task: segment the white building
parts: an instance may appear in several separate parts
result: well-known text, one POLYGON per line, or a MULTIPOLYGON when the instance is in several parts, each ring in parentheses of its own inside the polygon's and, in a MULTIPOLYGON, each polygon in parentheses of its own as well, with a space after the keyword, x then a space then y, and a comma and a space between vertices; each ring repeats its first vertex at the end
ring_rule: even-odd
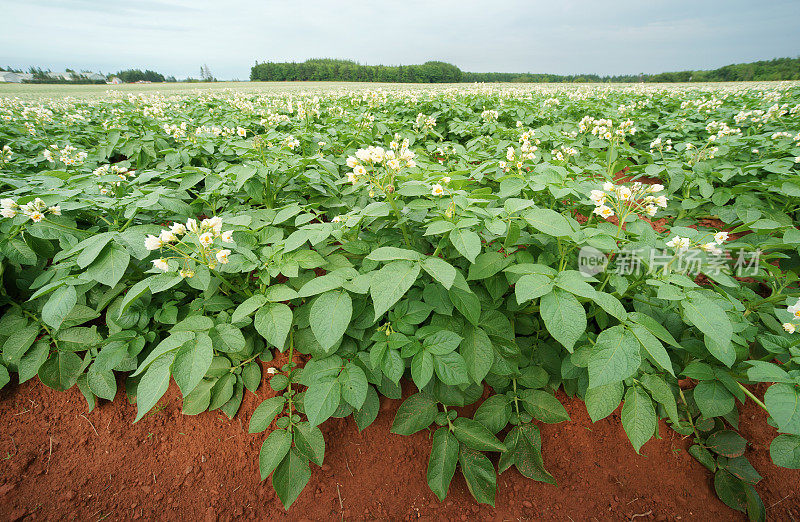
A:
POLYGON ((22 79, 18 73, 2 71, 0 74, 0 82, 11 83, 21 83, 22 79))

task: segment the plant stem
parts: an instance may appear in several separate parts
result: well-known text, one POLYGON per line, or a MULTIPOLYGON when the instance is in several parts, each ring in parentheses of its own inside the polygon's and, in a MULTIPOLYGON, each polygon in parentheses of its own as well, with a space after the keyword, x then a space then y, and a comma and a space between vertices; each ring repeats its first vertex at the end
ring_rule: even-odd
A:
POLYGON ((765 404, 760 400, 749 390, 743 385, 737 381, 737 383, 744 393, 749 397, 760 407, 766 411, 769 412, 765 404))

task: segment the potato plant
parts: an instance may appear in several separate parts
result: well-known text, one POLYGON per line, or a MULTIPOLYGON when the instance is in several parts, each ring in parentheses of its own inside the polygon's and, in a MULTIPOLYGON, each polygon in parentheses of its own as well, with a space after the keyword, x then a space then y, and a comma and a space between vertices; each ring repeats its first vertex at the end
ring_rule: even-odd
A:
POLYGON ((466 87, 419 90, 324 90, 310 93, 206 92, 177 95, 111 95, 86 101, 0 99, 1 271, 0 385, 35 378, 60 391, 77 386, 90 405, 117 397, 118 373, 125 373, 125 394, 137 403, 137 421, 155 406, 173 380, 183 396, 183 413, 193 415, 215 410, 234 418, 246 393, 267 394, 250 418, 250 433, 267 433, 259 457, 262 480, 268 477, 287 510, 302 492, 314 466, 322 466, 326 445, 320 425, 332 417, 351 417, 361 431, 378 416, 380 396, 400 400, 403 379, 415 390, 402 402, 391 429, 400 436, 427 430, 432 444, 426 480, 441 501, 458 469, 478 502, 494 505, 497 475, 513 467, 530 479, 556 484, 543 463, 539 424, 570 421, 559 397, 580 397, 594 422, 617 411, 635 452, 659 432, 659 419, 693 442, 689 453, 710 470, 720 500, 758 520, 766 513, 754 486, 761 477, 745 457, 747 442, 738 432, 737 402, 753 401, 767 412, 777 435, 769 448, 775 465, 800 469, 800 306, 800 230, 800 89, 790 84, 733 87, 523 88, 466 87), (271 364, 276 351, 289 355, 280 369, 271 364), (464 416, 462 407, 479 402, 473 416, 464 416), (259 389, 266 368, 272 391, 259 389))

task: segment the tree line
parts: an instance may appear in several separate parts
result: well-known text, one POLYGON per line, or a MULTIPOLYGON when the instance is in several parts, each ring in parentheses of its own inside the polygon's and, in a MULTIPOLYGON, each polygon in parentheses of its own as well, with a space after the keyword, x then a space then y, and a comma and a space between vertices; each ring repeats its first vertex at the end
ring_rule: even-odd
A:
POLYGON ((251 81, 336 81, 359 82, 416 83, 455 83, 463 81, 463 72, 455 65, 438 61, 430 61, 420 65, 403 65, 395 66, 373 65, 364 65, 348 60, 326 59, 314 59, 303 62, 273 62, 257 63, 252 67, 250 77, 251 81))
POLYGON ((800 80, 800 58, 775 58, 777 59, 729 65, 713 70, 682 71, 653 74, 608 75, 586 74, 564 75, 537 73, 504 73, 492 72, 486 73, 464 72, 454 65, 439 61, 429 61, 420 65, 401 65, 395 66, 373 65, 363 65, 350 60, 326 59, 313 59, 302 62, 272 62, 256 63, 251 69, 250 80, 255 81, 333 81, 356 82, 419 83, 496 82, 523 83, 568 83, 707 82, 791 80, 800 80))

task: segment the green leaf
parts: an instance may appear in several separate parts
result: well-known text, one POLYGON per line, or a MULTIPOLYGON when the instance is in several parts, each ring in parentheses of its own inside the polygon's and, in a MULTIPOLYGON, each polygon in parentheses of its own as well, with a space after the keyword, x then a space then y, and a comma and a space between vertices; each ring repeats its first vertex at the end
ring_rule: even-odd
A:
POLYGON ((770 415, 777 425, 780 432, 796 435, 800 435, 800 392, 796 386, 782 383, 778 383, 769 387, 764 396, 764 402, 770 415))
POLYGON ((713 339, 720 345, 729 345, 732 335, 732 326, 728 317, 722 308, 713 301, 696 292, 691 292, 685 300, 681 301, 681 305, 684 312, 685 317, 691 321, 697 328, 707 336, 713 339))
POLYGON ((407 249, 392 247, 380 247, 367 254, 366 258, 374 261, 383 262, 397 260, 402 260, 415 261, 419 260, 422 256, 419 252, 407 249))
POLYGON ((112 243, 104 248, 100 254, 84 272, 86 276, 108 286, 113 287, 118 283, 124 274, 130 261, 130 255, 124 247, 112 243))
POLYGON ((617 325, 600 333, 595 344, 592 348, 588 363, 589 383, 589 388, 620 382, 634 374, 638 370, 641 360, 638 340, 632 333, 621 325, 617 325))
POLYGON ((519 434, 514 448, 508 450, 514 452, 514 462, 517 468, 523 476, 539 481, 555 485, 555 480, 549 472, 545 470, 541 450, 541 438, 539 432, 539 428, 533 424, 525 424, 518 426, 519 434))
POLYGON ((633 386, 626 392, 621 413, 621 419, 623 427, 637 453, 640 449, 654 434, 657 426, 657 418, 653 403, 651 399, 646 392, 637 386, 633 386))
POLYGON ((282 412, 286 403, 286 399, 282 396, 276 396, 265 400, 255 409, 251 417, 249 425, 249 433, 258 433, 266 430, 278 414, 282 412))
POLYGON ((518 305, 527 301, 541 297, 551 292, 554 286, 553 279, 547 275, 537 274, 527 274, 520 277, 515 284, 515 294, 518 305))
POLYGON ((440 330, 426 337, 423 342, 424 349, 433 355, 444 355, 452 352, 456 350, 462 342, 463 338, 457 334, 448 330, 440 330))
POLYGON ((267 298, 261 294, 255 294, 244 301, 236 308, 231 316, 231 323, 239 323, 260 308, 267 302, 267 298))
POLYGON ((139 281, 128 290, 118 310, 119 318, 129 308, 132 303, 150 289, 150 285, 152 277, 148 277, 139 281))
POLYGON ((40 326, 37 324, 32 324, 22 328, 14 330, 9 336, 3 344, 3 358, 9 362, 17 363, 34 343, 40 331, 40 326))
POLYGON ((171 334, 160 342, 148 355, 132 375, 134 377, 144 372, 155 359, 169 352, 178 350, 181 346, 195 338, 195 333, 187 331, 179 331, 171 334))
POLYGON ((266 339, 268 343, 277 348, 282 352, 284 350, 287 336, 292 325, 293 317, 292 311, 286 304, 278 303, 265 303, 256 313, 254 320, 254 326, 260 335, 266 339))
POLYGON ((137 409, 137 413, 134 423, 139 420, 154 406, 167 390, 170 378, 170 369, 174 359, 174 354, 169 353, 156 358, 149 366, 141 378, 138 384, 136 397, 137 409))
POLYGON ((211 365, 213 357, 213 347, 211 338, 206 333, 198 332, 194 342, 188 342, 178 349, 172 368, 173 376, 183 395, 185 397, 197 386, 205 375, 211 365))
POLYGON ((407 261, 392 261, 373 274, 370 284, 370 293, 374 306, 376 320, 392 307, 412 286, 420 273, 420 264, 407 261))
POLYGON ((289 452, 292 441, 292 435, 286 429, 274 429, 264 441, 261 447, 259 455, 259 468, 262 481, 266 479, 277 467, 284 459, 289 452))
POLYGON ((476 257, 481 251, 481 247, 480 238, 477 233, 471 230, 456 228, 450 232, 449 237, 450 241, 457 251, 471 263, 475 262, 476 257))
POLYGON ((474 419, 487 428, 492 434, 496 434, 506 427, 510 419, 512 411, 511 405, 511 401, 505 394, 495 394, 483 401, 474 414, 474 419))
POLYGON ((60 351, 56 351, 45 361, 39 369, 38 375, 43 384, 58 391, 63 391, 72 387, 76 382, 81 373, 82 365, 82 360, 78 355, 72 352, 60 351))
POLYGON ((586 280, 584 275, 577 271, 572 270, 560 271, 554 280, 554 284, 558 287, 571 293, 577 296, 594 299, 596 295, 596 290, 586 280))
POLYGON ((456 277, 456 269, 449 263, 437 257, 433 257, 429 256, 424 259, 422 263, 422 268, 433 278, 444 286, 444 288, 449 290, 452 286, 456 277))
POLYGON ((662 341, 678 349, 684 349, 677 342, 667 329, 653 318, 645 314, 638 312, 630 312, 628 315, 628 319, 645 327, 652 334, 662 341))
POLYGON ((379 412, 380 406, 379 398, 373 386, 368 386, 366 398, 362 407, 359 409, 353 412, 353 417, 359 430, 362 431, 374 422, 379 412))
POLYGON ((458 440, 470 448, 481 451, 497 451, 501 452, 506 451, 506 446, 496 437, 482 424, 475 420, 464 417, 458 417, 452 422, 453 428, 453 433, 458 440))
POLYGON ((309 464, 295 449, 291 449, 284 459, 277 467, 273 473, 272 480, 273 487, 277 494, 285 509, 289 509, 305 487, 310 479, 311 475, 309 464))
POLYGON ((495 470, 490 460, 485 455, 462 445, 459 456, 459 461, 461 469, 469 490, 473 497, 480 503, 484 503, 494 507, 494 502, 496 490, 496 475, 495 470))
POLYGON ((0 389, 2 389, 9 381, 10 383, 10 376, 8 371, 6 367, 2 365, 0 365, 0 389))
POLYGON ((432 439, 432 445, 427 472, 427 482, 432 492, 436 495, 440 502, 446 497, 451 482, 454 475, 459 455, 459 443, 455 436, 451 433, 447 427, 440 427, 434 433, 432 439))
POLYGON ((672 363, 666 350, 659 340, 651 332, 641 325, 633 324, 628 327, 633 335, 634 335, 651 359, 657 366, 675 376, 672 363))
POLYGON ((94 261, 109 242, 114 238, 115 234, 114 232, 107 232, 95 235, 81 242, 84 243, 83 249, 76 258, 76 263, 79 268, 84 269, 94 261))
POLYGON ((649 374, 642 374, 639 380, 649 392, 653 399, 663 405, 670 419, 675 426, 680 426, 680 420, 678 414, 676 399, 671 389, 661 376, 649 374))
POLYGON ((300 453, 321 467, 324 459, 325 447, 324 437, 321 431, 317 426, 313 426, 307 422, 301 422, 296 425, 294 442, 297 449, 300 453))
POLYGON ((305 412, 309 421, 313 426, 317 426, 326 420, 335 412, 339 405, 341 397, 341 383, 337 380, 325 380, 309 386, 305 393, 304 402, 305 412))
POLYGON ((545 391, 526 389, 521 392, 519 396, 523 403, 525 410, 538 420, 547 423, 557 423, 571 420, 565 408, 555 396, 545 391))
POLYGON ((362 369, 353 362, 348 362, 338 378, 341 383, 342 398, 356 410, 359 410, 363 405, 367 397, 368 383, 366 375, 362 369))
POLYGON ((524 217, 531 227, 545 234, 555 237, 559 237, 570 236, 573 232, 572 228, 566 218, 554 210, 537 208, 538 209, 532 209, 525 214, 524 217))
POLYGON ((588 412, 593 422, 603 419, 615 411, 623 398, 624 388, 623 382, 619 381, 587 389, 584 400, 588 412))
POLYGON ((467 280, 480 280, 488 278, 494 275, 502 270, 512 262, 513 258, 508 257, 498 252, 486 252, 477 256, 474 262, 469 268, 467 280))
POLYGON ((464 327, 464 338, 461 344, 461 348, 460 352, 464 359, 469 375, 475 383, 481 383, 491 368, 494 361, 494 351, 491 340, 487 334, 482 328, 469 325, 464 327))
POLYGON ((747 505, 747 495, 744 487, 744 483, 723 469, 719 469, 715 474, 714 481, 715 490, 720 500, 733 509, 738 511, 745 512, 747 505))
POLYGON ((400 435, 410 435, 428 427, 433 423, 438 412, 437 403, 431 396, 423 393, 418 393, 408 397, 399 407, 391 428, 391 432, 400 435))
POLYGON ((36 265, 37 261, 37 255, 25 242, 18 238, 12 238, 7 242, 6 247, 3 253, 13 262, 23 265, 36 265))
POLYGON ((433 356, 429 353, 425 351, 421 351, 413 357, 411 365, 411 374, 414 382, 418 389, 424 388, 428 383, 432 377, 434 372, 434 363, 433 356))
POLYGON ((708 469, 712 473, 716 471, 717 467, 716 459, 712 453, 705 448, 697 444, 693 445, 687 450, 689 454, 708 469))
POLYGON ((620 301, 612 295, 604 292, 595 291, 594 295, 592 298, 594 302, 602 308, 605 312, 621 321, 627 321, 628 315, 624 307, 620 301))
POLYGON ((800 469, 800 436, 784 434, 780 434, 774 439, 770 445, 770 453, 772 461, 778 466, 790 469, 800 469))
POLYGON ((182 413, 186 415, 196 415, 206 411, 210 404, 211 396, 211 391, 215 383, 215 381, 204 379, 197 385, 191 393, 184 398, 182 406, 182 413))
POLYGON ((702 381, 694 388, 693 393, 695 401, 702 415, 707 418, 710 418, 725 415, 734 409, 734 397, 725 387, 720 381, 714 380, 707 381, 702 381))
POLYGON ((584 307, 574 295, 561 289, 555 288, 549 293, 544 295, 540 301, 540 313, 546 327, 551 336, 565 347, 571 353, 575 344, 584 333, 587 326, 587 319, 584 307))
POLYGON ((41 314, 43 321, 54 330, 58 329, 77 303, 77 293, 75 287, 70 285, 64 285, 55 290, 43 307, 41 314))
POLYGON ((87 372, 88 384, 92 392, 97 396, 106 400, 113 401, 116 395, 117 389, 117 385, 114 373, 110 370, 97 370, 93 368, 87 372))
POLYGON ((332 290, 322 294, 315 299, 311 306, 309 317, 311 329, 317 341, 324 351, 328 352, 338 344, 350 324, 353 309, 350 294, 343 290, 332 290))
POLYGON ((469 377, 464 359, 458 352, 451 352, 443 355, 434 356, 434 365, 435 373, 443 383, 450 385, 457 385, 469 383, 469 377))

